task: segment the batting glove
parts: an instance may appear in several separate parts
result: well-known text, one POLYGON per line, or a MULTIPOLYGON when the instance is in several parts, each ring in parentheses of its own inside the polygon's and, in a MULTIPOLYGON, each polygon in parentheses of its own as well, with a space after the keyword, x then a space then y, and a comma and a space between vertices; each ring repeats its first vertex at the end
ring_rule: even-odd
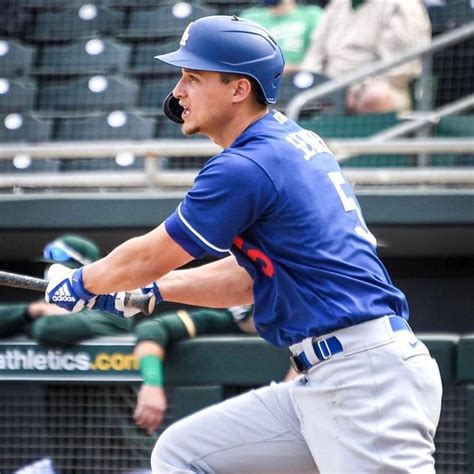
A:
MULTIPOLYGON (((140 313, 140 310, 130 307, 126 307, 124 304, 125 292, 119 292, 117 293, 102 295, 98 295, 94 300, 93 305, 88 305, 91 309, 103 311, 110 313, 121 318, 130 318, 140 313)), ((146 294, 153 292, 156 300, 155 305, 159 303, 163 300, 158 287, 154 281, 153 283, 139 290, 133 292, 138 293, 146 294)))
POLYGON ((92 305, 96 295, 85 289, 83 282, 83 267, 76 270, 72 270, 65 266, 59 264, 55 264, 50 267, 49 274, 51 278, 47 287, 45 294, 45 298, 47 302, 53 303, 71 312, 79 312, 87 306, 92 305))

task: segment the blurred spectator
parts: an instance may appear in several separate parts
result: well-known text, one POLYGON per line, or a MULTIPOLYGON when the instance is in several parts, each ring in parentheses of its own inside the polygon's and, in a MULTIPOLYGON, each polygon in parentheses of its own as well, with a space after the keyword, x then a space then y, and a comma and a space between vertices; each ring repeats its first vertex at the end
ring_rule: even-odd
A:
POLYGON ((278 41, 283 52, 286 64, 285 68, 285 72, 292 72, 298 68, 310 43, 311 34, 318 24, 324 10, 317 5, 310 5, 298 6, 295 0, 261 0, 260 2, 263 6, 250 8, 243 11, 239 16, 256 22, 265 27, 274 38, 278 41))
MULTIPOLYGON (((338 78, 353 72, 369 63, 393 58, 406 51, 429 44, 431 37, 431 28, 430 21, 422 0, 331 0, 327 6, 320 23, 312 38, 311 44, 302 63, 302 69, 323 74, 331 78, 338 78)), ((349 88, 346 104, 348 112, 361 113, 371 113, 408 110, 412 107, 410 83, 421 74, 421 60, 415 60, 401 65, 380 76, 370 78, 349 88)))

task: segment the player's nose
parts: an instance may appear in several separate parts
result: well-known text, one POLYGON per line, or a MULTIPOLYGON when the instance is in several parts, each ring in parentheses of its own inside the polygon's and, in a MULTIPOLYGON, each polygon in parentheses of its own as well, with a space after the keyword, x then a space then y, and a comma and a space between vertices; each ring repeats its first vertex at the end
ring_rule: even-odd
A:
POLYGON ((179 99, 185 96, 185 90, 183 84, 183 78, 181 78, 177 83, 174 88, 172 92, 174 97, 178 99, 179 99))

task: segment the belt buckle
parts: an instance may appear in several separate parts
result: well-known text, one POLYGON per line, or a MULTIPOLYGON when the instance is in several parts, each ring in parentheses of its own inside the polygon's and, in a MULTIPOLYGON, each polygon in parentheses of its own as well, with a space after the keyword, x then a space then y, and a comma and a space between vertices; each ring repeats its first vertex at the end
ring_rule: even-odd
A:
POLYGON ((307 369, 304 367, 303 366, 296 355, 291 355, 290 358, 290 364, 293 369, 299 374, 306 373, 307 369))
POLYGON ((324 361, 332 357, 332 353, 326 339, 322 339, 324 340, 318 340, 317 343, 320 353, 324 361), (323 349, 324 346, 324 351, 323 349))

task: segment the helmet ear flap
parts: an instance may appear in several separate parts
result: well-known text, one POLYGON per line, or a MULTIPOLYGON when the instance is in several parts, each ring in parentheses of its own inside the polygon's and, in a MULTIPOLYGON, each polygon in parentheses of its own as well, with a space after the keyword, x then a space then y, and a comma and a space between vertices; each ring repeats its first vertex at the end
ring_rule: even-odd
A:
POLYGON ((184 108, 179 105, 179 100, 175 97, 174 97, 172 92, 170 92, 163 102, 163 111, 166 117, 176 123, 181 124, 185 122, 181 119, 182 112, 183 114, 184 108))

